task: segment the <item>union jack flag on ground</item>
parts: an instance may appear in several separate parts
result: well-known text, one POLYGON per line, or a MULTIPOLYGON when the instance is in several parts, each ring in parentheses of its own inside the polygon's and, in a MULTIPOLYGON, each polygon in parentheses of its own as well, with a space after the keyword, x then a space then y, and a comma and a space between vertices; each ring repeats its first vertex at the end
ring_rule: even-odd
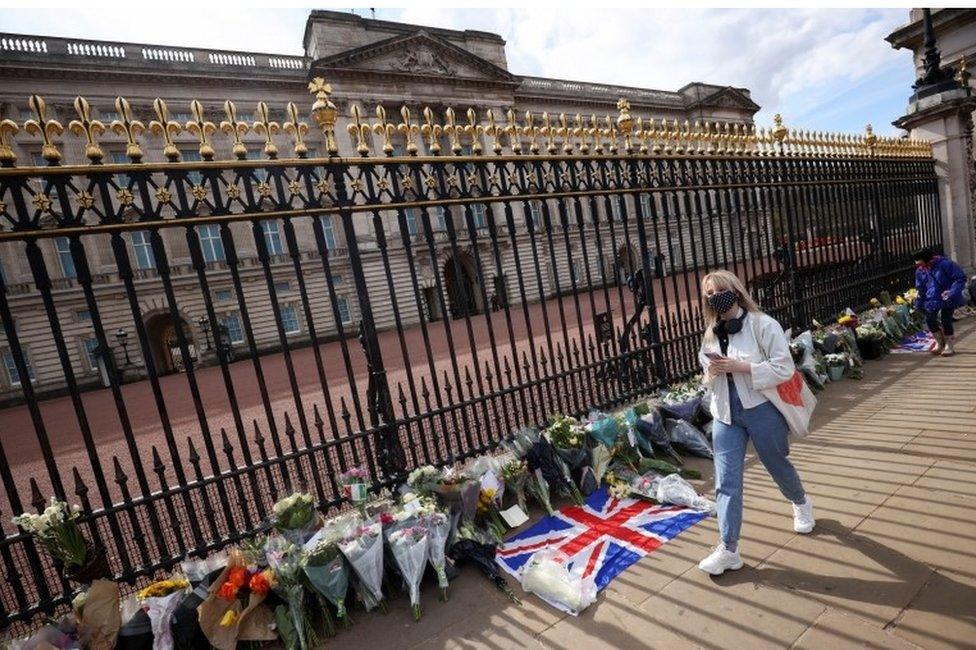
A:
POLYGON ((614 578, 632 564, 707 516, 708 515, 681 506, 657 505, 645 500, 612 498, 605 486, 588 496, 584 506, 568 506, 543 519, 523 532, 506 541, 497 551, 496 560, 501 567, 515 578, 520 580, 519 571, 534 553, 546 547, 554 548, 569 557, 567 567, 571 572, 586 578, 593 576, 597 589, 601 590, 614 578))

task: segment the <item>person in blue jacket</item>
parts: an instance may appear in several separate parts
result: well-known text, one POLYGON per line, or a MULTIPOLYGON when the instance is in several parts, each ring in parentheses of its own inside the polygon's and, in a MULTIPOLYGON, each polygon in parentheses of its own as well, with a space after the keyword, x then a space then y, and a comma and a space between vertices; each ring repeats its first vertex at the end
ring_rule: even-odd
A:
POLYGON ((924 310, 927 324, 938 344, 931 352, 949 357, 954 354, 953 339, 954 335, 953 322, 953 313, 955 309, 964 305, 963 291, 967 278, 962 268, 952 260, 939 254, 932 248, 924 248, 913 254, 916 265, 916 288, 918 292, 916 307, 924 310))

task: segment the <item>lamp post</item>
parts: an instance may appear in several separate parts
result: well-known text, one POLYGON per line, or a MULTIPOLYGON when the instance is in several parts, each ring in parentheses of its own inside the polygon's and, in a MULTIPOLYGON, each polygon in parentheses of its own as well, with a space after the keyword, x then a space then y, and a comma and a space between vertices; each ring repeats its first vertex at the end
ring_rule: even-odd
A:
POLYGON ((210 328, 208 319, 204 316, 202 316, 196 321, 201 328, 205 335, 207 347, 207 351, 210 351, 212 349, 210 336, 210 328))
POLYGON ((124 328, 120 328, 115 332, 115 336, 117 340, 122 347, 124 352, 125 362, 125 366, 132 365, 127 351, 127 343, 128 333, 124 328))
POLYGON ((923 98, 943 92, 958 89, 959 85, 955 78, 955 70, 941 67, 941 54, 937 46, 935 32, 932 22, 931 9, 922 9, 922 16, 924 40, 923 72, 913 86, 915 93, 911 100, 916 101, 923 98))

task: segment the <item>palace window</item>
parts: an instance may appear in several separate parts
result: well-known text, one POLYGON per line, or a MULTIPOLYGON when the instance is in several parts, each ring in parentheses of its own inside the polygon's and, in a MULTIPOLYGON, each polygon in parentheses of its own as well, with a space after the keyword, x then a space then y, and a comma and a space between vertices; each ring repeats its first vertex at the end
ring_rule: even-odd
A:
POLYGON ((228 301, 232 299, 233 295, 231 289, 219 289, 214 291, 214 301, 228 301))
MULTIPOLYGON (((116 164, 126 164, 131 162, 124 152, 111 152, 112 163, 116 164)), ((129 183, 130 178, 128 174, 120 173, 115 175, 115 181, 118 186, 123 187, 127 187, 129 183)))
POLYGON ((333 224, 330 216, 322 216, 319 219, 323 236, 327 250, 333 250, 337 248, 337 244, 333 224))
POLYGON ((407 233, 412 236, 417 234, 419 231, 417 217, 417 209, 405 209, 404 214, 407 226, 407 233))
POLYGON ((84 347, 88 364, 89 370, 98 370, 98 356, 97 352, 98 346, 98 340, 95 338, 92 338, 84 340, 84 347))
POLYGON ((442 232, 447 230, 447 209, 442 206, 437 206, 434 208, 437 224, 435 229, 442 232))
POLYGON ((641 214, 641 218, 645 219, 649 219, 651 214, 650 201, 650 194, 641 194, 640 197, 641 214))
POLYGON ((68 278, 76 278, 77 275, 74 263, 70 250, 70 240, 66 237, 59 237, 55 239, 55 244, 58 257, 61 266, 63 277, 68 278))
POLYGON ((344 297, 337 297, 336 304, 337 310, 339 314, 340 322, 344 325, 351 323, 351 315, 347 299, 344 297))
POLYGON ((228 314, 221 317, 220 322, 227 331, 229 341, 233 344, 242 343, 244 340, 243 332, 239 315, 235 313, 233 314, 228 314))
POLYGON ((133 247, 135 254, 136 267, 140 269, 151 269, 155 268, 155 262, 151 242, 151 235, 149 231, 143 230, 131 232, 133 247))
MULTIPOLYGON (((264 168, 253 168, 254 179, 259 182, 265 182, 268 177, 268 171, 264 168)), ((247 156, 247 160, 261 160, 262 158, 260 151, 248 151, 247 156)))
POLYGON ((278 255, 283 254, 284 250, 282 243, 277 221, 271 220, 265 220, 261 222, 261 228, 265 239, 267 250, 269 255, 278 255))
POLYGON ((529 213, 528 218, 535 230, 541 229, 543 222, 543 208, 541 200, 534 200, 529 202, 529 213))
MULTIPOLYGON (((20 374, 18 372, 14 357, 10 350, 4 350, 3 355, 3 364, 6 371, 7 377, 11 385, 15 386, 19 386, 21 382, 20 374)), ((31 381, 35 381, 35 375, 26 350, 22 350, 24 357, 24 361, 31 381)))
POLYGON ((91 314, 89 310, 85 309, 86 310, 80 310, 76 311, 75 316, 77 322, 86 322, 91 320, 91 314))
POLYGON ((295 308, 291 306, 284 306, 280 308, 281 319, 284 330, 286 334, 293 334, 301 331, 300 325, 297 312, 295 308))
POLYGON ((475 229, 484 229, 488 227, 487 220, 487 205, 480 203, 472 204, 471 208, 475 229))
POLYGON ((622 200, 619 195, 615 195, 610 197, 611 207, 611 214, 613 219, 617 220, 621 219, 622 211, 622 200))
POLYGON ((290 283, 286 281, 281 282, 275 282, 274 286, 276 293, 285 293, 290 291, 290 283))
POLYGON ((225 254, 223 244, 220 234, 220 227, 216 224, 209 224, 196 227, 204 259, 207 263, 225 261, 225 254))

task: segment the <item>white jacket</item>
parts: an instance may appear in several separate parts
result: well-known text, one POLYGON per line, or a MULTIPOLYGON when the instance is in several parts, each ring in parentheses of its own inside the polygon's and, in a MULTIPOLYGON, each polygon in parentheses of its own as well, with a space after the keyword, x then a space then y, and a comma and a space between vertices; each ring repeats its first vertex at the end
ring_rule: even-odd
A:
MULTIPOLYGON (((761 312, 749 312, 743 321, 743 326, 740 332, 730 335, 726 357, 751 363, 751 373, 732 373, 735 386, 743 407, 747 409, 755 407, 767 401, 760 391, 774 388, 792 377, 795 370, 787 338, 782 327, 773 317, 761 312), (757 334, 762 345, 757 340, 757 334)), ((704 383, 712 392, 710 411, 714 418, 726 424, 731 424, 731 410, 728 384, 723 375, 717 379, 708 376, 708 371, 711 361, 705 356, 706 352, 722 353, 716 336, 707 342, 703 341, 699 354, 700 361, 705 372, 704 383)))

